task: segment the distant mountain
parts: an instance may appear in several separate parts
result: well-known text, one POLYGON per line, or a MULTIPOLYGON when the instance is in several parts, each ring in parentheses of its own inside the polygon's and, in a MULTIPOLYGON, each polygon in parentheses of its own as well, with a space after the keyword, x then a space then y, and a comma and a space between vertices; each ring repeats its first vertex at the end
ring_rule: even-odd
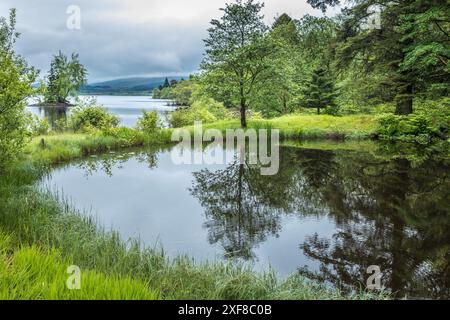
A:
MULTIPOLYGON (((151 94, 153 90, 163 84, 166 78, 167 77, 137 77, 135 78, 124 78, 103 82, 88 84, 84 86, 80 89, 80 94, 91 95, 147 95, 151 94)), ((179 80, 184 77, 168 77, 169 81, 174 79, 179 80)))

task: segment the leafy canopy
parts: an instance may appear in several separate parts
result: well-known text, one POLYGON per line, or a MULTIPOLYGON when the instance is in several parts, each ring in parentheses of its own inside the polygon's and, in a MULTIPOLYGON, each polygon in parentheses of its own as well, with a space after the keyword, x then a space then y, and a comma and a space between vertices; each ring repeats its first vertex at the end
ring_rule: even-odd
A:
POLYGON ((47 89, 45 95, 45 101, 48 103, 68 103, 67 99, 70 95, 75 96, 80 88, 87 82, 87 72, 84 66, 80 63, 78 54, 73 53, 70 59, 60 51, 58 54, 53 57, 47 79, 47 89))

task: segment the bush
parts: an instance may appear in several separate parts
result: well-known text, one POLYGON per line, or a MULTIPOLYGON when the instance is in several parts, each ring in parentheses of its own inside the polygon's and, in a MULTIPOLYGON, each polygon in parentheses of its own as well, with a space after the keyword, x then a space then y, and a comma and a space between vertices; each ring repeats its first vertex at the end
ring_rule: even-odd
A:
POLYGON ((449 136, 450 120, 450 98, 445 98, 438 100, 434 101, 426 100, 420 100, 416 102, 414 106, 416 114, 425 116, 429 121, 430 125, 444 138, 449 136))
POLYGON ((172 113, 170 120, 171 125, 176 128, 186 126, 193 125, 195 121, 201 121, 204 123, 209 123, 230 118, 230 114, 223 104, 216 101, 212 99, 201 99, 201 100, 194 102, 190 108, 180 109, 172 113))
POLYGON ((53 129, 59 132, 63 132, 67 130, 68 128, 67 120, 64 118, 62 118, 55 121, 55 124, 53 129))
POLYGON ((120 123, 119 118, 113 115, 109 114, 105 108, 98 106, 77 106, 73 111, 69 118, 69 127, 75 131, 88 131, 94 129, 102 130, 106 130, 117 127, 120 123))
POLYGON ((441 129, 443 129, 433 124, 432 117, 422 114, 413 114, 406 116, 400 116, 392 114, 384 114, 377 117, 378 126, 377 131, 378 134, 385 138, 397 140, 405 140, 414 141, 423 144, 427 144, 434 138, 447 138, 445 134, 441 129))
POLYGON ((394 114, 395 112, 395 105, 392 103, 386 103, 382 104, 379 104, 373 108, 373 113, 378 114, 390 113, 394 114))
POLYGON ((361 108, 354 104, 348 103, 349 104, 344 104, 340 106, 339 113, 342 115, 352 115, 361 113, 361 108))
POLYGON ((147 133, 152 133, 159 129, 158 116, 156 111, 147 112, 143 111, 143 113, 142 117, 138 119, 137 125, 137 129, 143 131, 147 133))
POLYGON ((325 108, 325 114, 336 116, 340 114, 340 110, 339 106, 335 105, 333 106, 329 106, 325 108))
POLYGON ((102 134, 107 137, 113 137, 116 145, 122 147, 141 146, 145 144, 145 140, 144 136, 146 136, 141 132, 130 128, 124 127, 120 127, 118 128, 112 128, 108 130, 104 130, 102 134))
POLYGON ((44 118, 40 118, 39 116, 35 115, 29 114, 27 119, 28 125, 28 129, 31 135, 34 136, 43 135, 47 134, 50 130, 50 126, 48 120, 44 118))

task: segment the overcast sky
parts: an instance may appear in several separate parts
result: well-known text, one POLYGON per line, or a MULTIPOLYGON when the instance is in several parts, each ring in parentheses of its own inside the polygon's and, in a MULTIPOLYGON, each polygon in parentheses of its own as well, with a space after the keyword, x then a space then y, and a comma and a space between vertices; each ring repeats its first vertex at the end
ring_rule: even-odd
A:
MULTIPOLYGON (((227 1, 221 0, 6 0, 0 0, 0 16, 7 16, 9 8, 15 7, 18 11, 18 29, 22 35, 16 46, 17 51, 25 57, 29 63, 41 70, 41 77, 46 75, 52 55, 61 50, 67 54, 78 51, 81 60, 89 70, 89 83, 122 77, 141 76, 155 76, 186 75, 196 71, 201 60, 204 49, 202 39, 206 38, 206 33, 210 20, 222 16, 219 10, 227 1), (81 30, 70 30, 67 26, 68 15, 67 10, 70 5, 77 5, 81 10, 81 30)), ((264 11, 266 23, 272 23, 276 15, 286 12, 296 19, 306 14, 321 16, 321 11, 312 9, 305 0, 267 0, 264 11)))

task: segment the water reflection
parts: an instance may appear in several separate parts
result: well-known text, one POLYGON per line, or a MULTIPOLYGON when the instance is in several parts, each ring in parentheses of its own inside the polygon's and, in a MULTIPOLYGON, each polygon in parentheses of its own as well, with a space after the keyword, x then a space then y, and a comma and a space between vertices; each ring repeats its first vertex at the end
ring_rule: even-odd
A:
POLYGON ((51 129, 57 129, 58 125, 61 121, 65 124, 67 123, 67 119, 69 111, 69 107, 60 106, 56 107, 42 106, 37 106, 35 107, 29 107, 28 109, 31 113, 47 120, 51 129))
MULTIPOLYGON (((95 99, 99 105, 103 106, 112 114, 118 117, 122 126, 131 127, 135 127, 138 120, 142 115, 142 111, 156 111, 163 126, 168 126, 168 115, 176 108, 171 106, 169 100, 153 99, 147 96, 95 96, 95 99)), ((35 98, 28 101, 29 104, 28 111, 42 118, 46 118, 51 126, 51 128, 56 128, 56 121, 60 119, 66 121, 68 116, 73 108, 61 107, 37 106, 41 98, 35 98)), ((92 97, 82 96, 81 100, 88 100, 92 97)), ((75 105, 75 101, 73 98, 69 101, 75 105)))
POLYGON ((176 166, 170 161, 170 150, 141 150, 90 158, 54 174, 52 182, 65 187, 71 195, 84 194, 76 200, 93 206, 118 227, 134 225, 139 232, 139 236, 148 243, 158 237, 169 252, 186 253, 198 258, 210 258, 217 254, 223 258, 243 260, 259 263, 268 261, 277 270, 297 270, 310 278, 324 281, 347 292, 359 288, 365 288, 368 266, 379 265, 383 274, 382 285, 395 293, 397 297, 419 297, 450 298, 450 188, 448 159, 432 157, 425 153, 396 152, 388 156, 390 151, 383 145, 378 145, 367 152, 357 151, 309 149, 285 147, 280 149, 280 172, 274 176, 261 176, 259 166, 243 164, 237 161, 221 166, 176 166), (90 182, 77 180, 81 170, 90 182), (105 172, 109 180, 99 175, 100 171, 105 172), (92 190, 104 190, 99 192, 92 196, 92 190))
POLYGON ((302 219, 309 216, 325 216, 334 220, 336 229, 332 237, 320 237, 314 230, 298 245, 302 254, 320 263, 319 271, 311 271, 308 265, 298 267, 300 272, 310 278, 330 283, 346 292, 365 287, 368 266, 378 265, 383 272, 382 284, 398 296, 448 298, 450 285, 450 223, 448 167, 446 163, 429 161, 412 168, 411 161, 404 158, 378 159, 366 153, 329 151, 285 148, 282 153, 280 174, 274 177, 260 176, 259 171, 245 165, 233 164, 224 170, 214 172, 207 170, 194 173, 195 180, 192 194, 199 199, 205 210, 210 243, 220 243, 226 255, 248 259, 253 257, 252 250, 269 235, 276 236, 282 231, 281 215, 295 215, 302 219))

